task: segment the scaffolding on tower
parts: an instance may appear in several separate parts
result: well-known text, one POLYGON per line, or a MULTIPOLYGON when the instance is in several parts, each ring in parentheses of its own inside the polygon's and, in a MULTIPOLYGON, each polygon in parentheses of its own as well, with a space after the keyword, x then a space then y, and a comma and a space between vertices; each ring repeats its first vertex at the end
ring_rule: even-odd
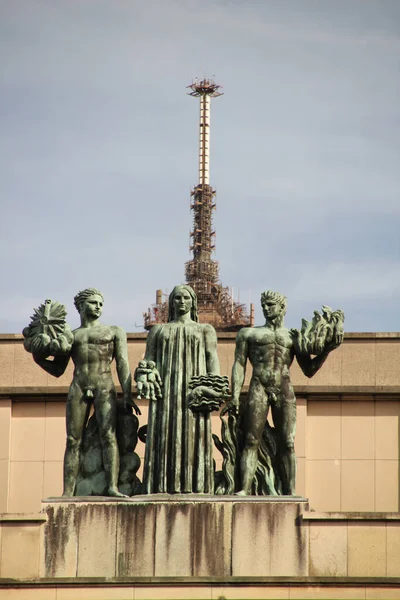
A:
MULTIPOLYGON (((216 206, 215 200, 216 192, 210 185, 209 181, 210 147, 210 117, 211 99, 222 95, 220 88, 212 79, 195 80, 188 87, 190 96, 199 98, 200 102, 199 137, 198 182, 191 192, 190 208, 193 215, 193 227, 190 233, 191 243, 189 248, 193 258, 185 263, 186 283, 194 289, 197 295, 200 322, 212 324, 218 331, 238 331, 242 326, 254 326, 254 307, 251 303, 249 314, 246 306, 235 300, 229 288, 222 285, 219 278, 219 266, 217 261, 211 257, 215 249, 215 231, 213 227, 213 217, 216 206)), ((168 313, 168 298, 158 289, 156 303, 143 314, 145 329, 150 329, 154 324, 166 322, 168 313)))

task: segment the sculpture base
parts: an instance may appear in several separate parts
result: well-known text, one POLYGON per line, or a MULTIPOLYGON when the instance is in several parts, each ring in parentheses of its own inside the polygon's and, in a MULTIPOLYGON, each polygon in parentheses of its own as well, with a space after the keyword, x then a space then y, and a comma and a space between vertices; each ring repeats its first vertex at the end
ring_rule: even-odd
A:
POLYGON ((300 497, 260 497, 156 494, 131 498, 125 500, 99 497, 81 498, 52 498, 45 501, 42 507, 48 518, 43 530, 44 557, 41 568, 41 576, 46 578, 97 577, 110 579, 132 577, 195 577, 306 576, 308 572, 308 528, 301 525, 301 515, 308 510, 308 500, 300 497))

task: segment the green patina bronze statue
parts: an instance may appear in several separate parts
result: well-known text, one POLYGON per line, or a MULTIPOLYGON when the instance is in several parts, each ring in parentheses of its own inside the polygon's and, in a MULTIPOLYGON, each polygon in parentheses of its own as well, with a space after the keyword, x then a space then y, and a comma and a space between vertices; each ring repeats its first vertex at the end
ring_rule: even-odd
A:
POLYGON ((119 497, 124 495, 118 490, 118 484, 120 460, 116 435, 117 423, 117 396, 111 372, 111 362, 115 359, 118 377, 123 391, 124 406, 131 414, 132 406, 138 415, 140 411, 132 398, 131 386, 132 380, 128 361, 126 335, 121 327, 102 325, 99 320, 102 313, 104 299, 102 293, 91 287, 78 293, 73 300, 80 315, 81 326, 70 333, 70 329, 62 322, 65 317, 65 310, 61 317, 58 303, 47 302, 39 308, 28 327, 24 329, 25 347, 31 352, 36 363, 47 372, 58 378, 64 373, 71 357, 75 366, 73 378, 68 394, 66 412, 67 439, 64 462, 64 496, 70 497, 75 494, 80 464, 80 454, 85 430, 92 404, 97 425, 106 482, 105 495, 119 497), (54 320, 58 309, 58 322, 54 320), (52 361, 48 356, 54 356, 52 361))
POLYGON ((286 297, 276 292, 266 291, 260 297, 266 325, 253 328, 244 328, 237 334, 235 359, 232 372, 232 399, 222 411, 222 418, 227 411, 231 413, 229 425, 223 423, 223 443, 214 437, 216 444, 224 455, 225 480, 216 493, 236 493, 242 495, 257 493, 295 495, 296 471, 296 460, 294 446, 296 423, 296 400, 290 378, 289 369, 295 357, 304 374, 310 378, 321 368, 329 353, 340 345, 343 339, 343 312, 323 307, 322 315, 316 311, 312 323, 303 320, 301 331, 283 328, 283 322, 287 304, 286 297), (241 390, 244 382, 247 359, 252 364, 253 372, 247 397, 239 404, 241 390), (271 407, 274 428, 268 424, 267 418, 271 407))
POLYGON ((211 412, 217 410, 228 396, 229 378, 220 376, 216 332, 211 325, 198 323, 197 298, 191 286, 179 285, 174 288, 169 298, 169 322, 154 326, 148 335, 145 356, 134 373, 139 395, 149 400, 149 422, 138 432, 138 418, 131 412, 141 413, 132 398, 130 369, 128 364, 126 335, 122 328, 100 324, 104 298, 98 290, 89 288, 78 293, 74 300, 81 319, 81 326, 72 332, 65 320, 65 306, 48 300, 36 310, 29 326, 23 330, 25 347, 44 370, 58 378, 64 373, 71 357, 76 367, 69 391, 66 410, 67 440, 64 463, 64 496, 83 495, 105 495, 118 497, 140 493, 192 493, 256 495, 295 495, 296 461, 294 446, 296 423, 296 400, 290 378, 289 369, 295 357, 305 375, 311 377, 321 368, 329 353, 343 341, 343 312, 324 306, 321 313, 315 311, 311 322, 303 319, 301 329, 287 329, 282 326, 287 305, 286 296, 268 290, 260 296, 266 324, 259 327, 241 329, 237 335, 235 359, 232 371, 232 396, 221 412, 222 442, 211 430, 211 412), (143 485, 136 475, 141 460, 134 451, 138 435, 146 443, 143 485), (118 402, 110 365, 114 359, 123 393, 123 403, 118 402), (248 359, 253 371, 247 398, 240 399, 248 359), (223 456, 223 470, 214 474, 213 441, 223 456), (268 423, 268 413, 271 408, 274 427, 268 423), (92 405, 95 414, 88 419, 92 405))
POLYGON ((211 325, 198 323, 196 294, 190 286, 180 285, 174 288, 169 298, 169 316, 168 323, 153 326, 148 336, 145 357, 145 361, 154 361, 162 381, 161 394, 150 401, 145 451, 143 493, 214 493, 214 474, 210 411, 219 406, 216 397, 223 399, 228 385, 219 381, 219 362, 217 354, 217 339, 215 330, 211 325), (197 379, 201 374, 210 378, 197 379), (201 387, 196 395, 195 390, 201 387))

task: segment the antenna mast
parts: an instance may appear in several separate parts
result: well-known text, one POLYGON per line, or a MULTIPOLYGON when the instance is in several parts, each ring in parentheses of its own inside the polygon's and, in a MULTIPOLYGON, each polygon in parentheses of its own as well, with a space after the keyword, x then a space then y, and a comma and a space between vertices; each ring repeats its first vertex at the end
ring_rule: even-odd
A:
MULTIPOLYGON (((196 80, 187 87, 189 95, 200 99, 198 176, 198 183, 191 192, 190 208, 193 212, 193 229, 190 233, 191 239, 190 250, 193 254, 193 258, 185 263, 186 282, 193 288, 197 295, 199 318, 200 322, 212 324, 217 330, 236 331, 242 327, 254 324, 254 306, 250 304, 250 317, 247 313, 246 306, 235 301, 228 287, 223 287, 219 279, 219 266, 217 261, 211 258, 212 253, 215 249, 215 232, 213 228, 213 213, 216 207, 215 200, 216 191, 209 184, 210 119, 211 98, 221 96, 220 87, 211 79, 196 80)), ((145 329, 150 329, 154 324, 166 322, 168 318, 168 297, 160 290, 156 291, 156 304, 149 308, 147 312, 143 313, 145 329)))
POLYGON ((196 292, 199 306, 206 306, 213 302, 212 292, 213 286, 219 282, 219 269, 218 262, 212 259, 211 255, 215 248, 215 232, 213 228, 213 212, 216 206, 214 200, 216 192, 209 184, 210 120, 211 99, 223 95, 219 90, 221 86, 217 85, 211 78, 196 81, 187 87, 192 91, 188 94, 200 99, 199 140, 198 175, 198 184, 191 192, 191 210, 193 210, 193 229, 190 233, 191 237, 191 244, 190 249, 193 253, 193 258, 185 264, 186 281, 196 292))

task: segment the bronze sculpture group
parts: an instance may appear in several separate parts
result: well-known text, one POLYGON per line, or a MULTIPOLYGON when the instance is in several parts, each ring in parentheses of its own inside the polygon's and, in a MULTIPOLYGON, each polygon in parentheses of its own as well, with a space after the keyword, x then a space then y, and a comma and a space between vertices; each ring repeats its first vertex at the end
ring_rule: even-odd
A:
POLYGON ((141 485, 136 475, 140 460, 134 451, 138 435, 138 421, 131 408, 140 416, 140 411, 132 396, 132 379, 128 362, 126 335, 122 328, 100 324, 104 298, 98 290, 89 288, 78 293, 74 299, 82 325, 72 332, 65 320, 66 312, 60 303, 48 300, 36 310, 29 326, 24 329, 25 346, 39 366, 55 377, 63 375, 71 358, 74 364, 74 373, 68 396, 66 411, 67 438, 64 462, 64 496, 93 494, 120 497, 136 494, 176 493, 295 495, 296 461, 294 446, 296 423, 296 400, 290 378, 289 369, 295 357, 305 375, 311 377, 321 368, 329 353, 343 341, 343 312, 323 307, 322 314, 316 311, 311 322, 303 320, 301 330, 283 328, 287 299, 279 293, 267 291, 262 294, 261 301, 265 322, 264 326, 241 328, 236 339, 236 349, 231 381, 232 392, 229 398, 227 377, 220 376, 216 331, 211 325, 198 323, 196 294, 190 286, 178 285, 170 293, 168 322, 154 326, 148 335, 145 356, 134 372, 138 395, 149 400, 149 421, 139 432, 146 444, 143 481, 141 485), (221 440, 211 432, 211 411, 220 409, 221 404, 221 440), (249 390, 244 398, 241 394, 248 360, 253 369, 249 390), (222 471, 214 472, 213 441, 224 458, 222 471), (118 400, 111 372, 113 359, 123 394, 122 400, 118 400), (271 408, 274 428, 267 419, 271 408), (92 406, 95 413, 89 421, 92 406))

